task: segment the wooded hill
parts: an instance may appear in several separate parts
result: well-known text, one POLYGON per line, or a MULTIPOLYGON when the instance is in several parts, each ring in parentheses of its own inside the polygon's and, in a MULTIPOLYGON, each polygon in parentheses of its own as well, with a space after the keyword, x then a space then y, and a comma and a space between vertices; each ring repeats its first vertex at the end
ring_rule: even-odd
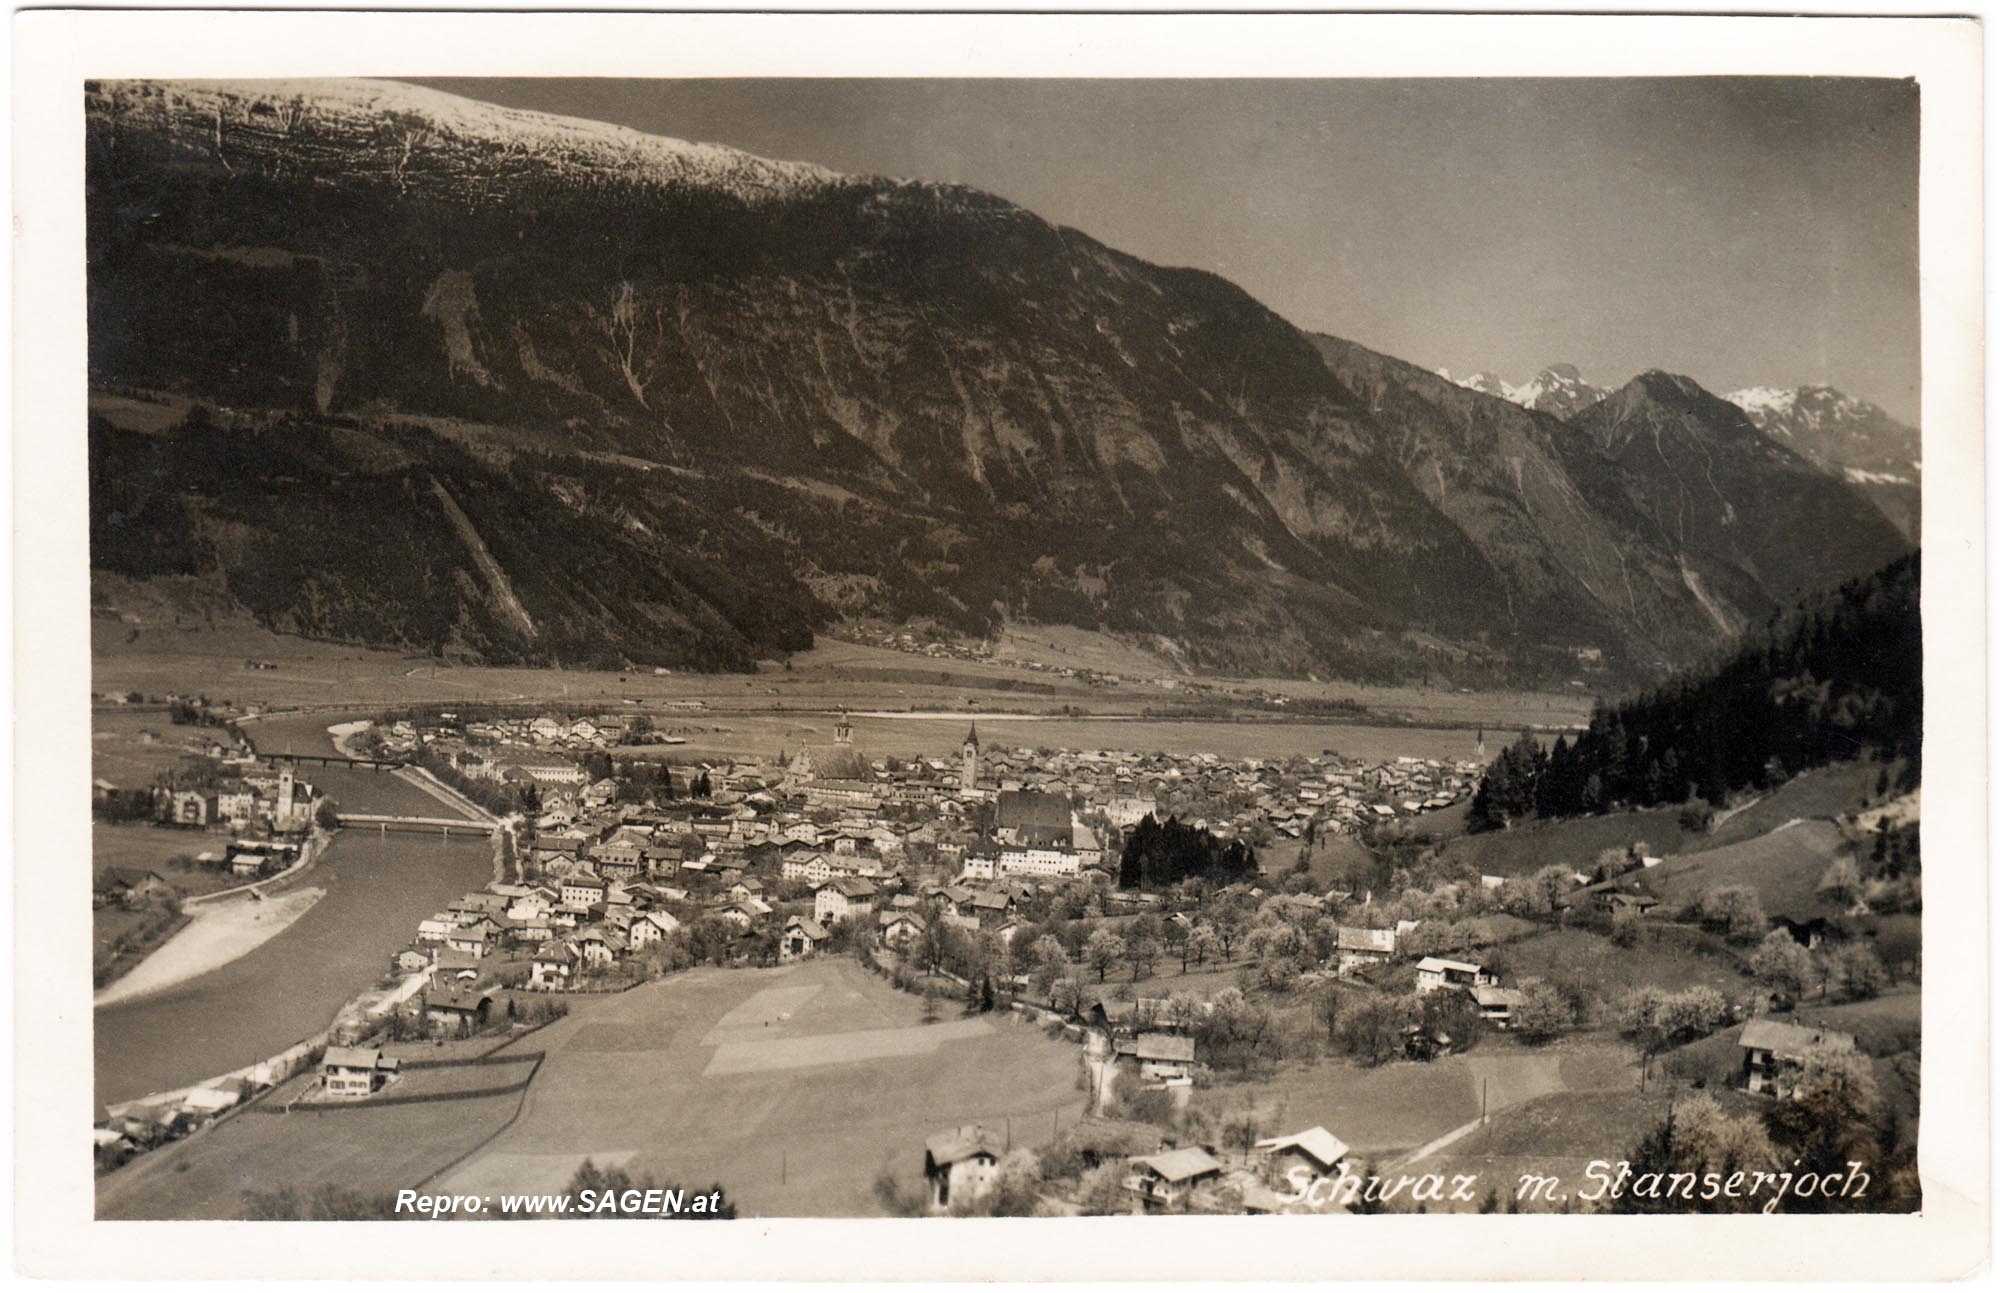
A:
POLYGON ((1805 769, 1860 757, 1906 758, 1903 782, 1913 787, 1920 779, 1923 698, 1920 554, 1912 554, 1873 574, 1805 600, 1754 631, 1714 669, 1687 674, 1632 700, 1599 709, 1574 744, 1562 737, 1547 752, 1528 734, 1493 760, 1473 801, 1472 828, 1489 830, 1526 815, 1554 818, 1604 812, 1616 807, 1673 804, 1695 796, 1719 805, 1733 792, 1767 788, 1805 769))

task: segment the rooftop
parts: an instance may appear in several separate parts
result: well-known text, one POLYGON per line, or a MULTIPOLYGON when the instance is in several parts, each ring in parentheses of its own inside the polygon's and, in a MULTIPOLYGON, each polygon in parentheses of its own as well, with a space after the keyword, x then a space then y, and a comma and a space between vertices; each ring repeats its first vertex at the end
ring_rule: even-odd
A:
POLYGON ((1350 1151, 1350 1147, 1323 1127, 1316 1125, 1304 1131, 1260 1140, 1257 1145, 1259 1149, 1274 1152, 1290 1148, 1296 1148, 1307 1154, 1322 1166, 1330 1168, 1345 1158, 1350 1151))
POLYGON ((927 1157, 934 1166, 943 1167, 978 1156, 985 1156, 997 1159, 1004 1150, 1000 1136, 978 1124, 960 1127, 931 1136, 926 1142, 927 1157))
POLYGON ((1221 1172, 1223 1165, 1205 1150, 1197 1146, 1189 1146, 1134 1160, 1137 1164, 1150 1170, 1165 1180, 1175 1182, 1190 1180, 1199 1176, 1221 1172))
POLYGON ((1742 1048, 1768 1051, 1779 1058, 1797 1059, 1814 1046, 1829 1046, 1838 1051, 1853 1051, 1856 1045, 1855 1038, 1850 1034, 1825 1028, 1802 1025, 1766 1018, 1757 1018, 1745 1024, 1739 1043, 1742 1048))

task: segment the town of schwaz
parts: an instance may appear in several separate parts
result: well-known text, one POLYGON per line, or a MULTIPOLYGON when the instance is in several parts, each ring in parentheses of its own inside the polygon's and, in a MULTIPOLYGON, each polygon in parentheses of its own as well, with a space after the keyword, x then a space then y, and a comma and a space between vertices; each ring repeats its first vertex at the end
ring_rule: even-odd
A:
MULTIPOLYGON (((676 1200, 616 1216, 1063 1216, 1147 1213, 1914 1211, 1919 1075, 1921 672, 1918 431, 1862 397, 1797 375, 1544 372, 1462 379, 1284 319, 1220 272, 1162 266, 965 183, 851 173, 393 81, 99 82, 86 87, 97 1214, 104 1219, 370 1219, 499 1215, 501 1198, 676 1200)), ((1649 303, 1698 333, 1741 303, 1649 303)), ((1294 247, 1301 276, 1316 256, 1368 260, 1369 248, 1294 247)))

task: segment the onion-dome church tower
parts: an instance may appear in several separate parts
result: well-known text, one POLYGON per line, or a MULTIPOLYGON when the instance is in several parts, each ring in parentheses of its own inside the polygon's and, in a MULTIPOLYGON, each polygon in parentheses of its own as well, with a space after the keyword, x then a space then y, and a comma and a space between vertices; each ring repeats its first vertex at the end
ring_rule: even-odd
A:
POLYGON ((961 790, 971 790, 976 786, 978 776, 979 746, 975 721, 971 726, 961 748, 961 790))

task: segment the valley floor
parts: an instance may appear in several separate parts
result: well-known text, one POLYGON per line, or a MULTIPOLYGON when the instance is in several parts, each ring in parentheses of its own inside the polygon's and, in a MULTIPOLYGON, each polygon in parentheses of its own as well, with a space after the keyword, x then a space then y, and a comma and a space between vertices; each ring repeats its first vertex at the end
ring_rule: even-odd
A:
MULTIPOLYGON (((242 1217, 243 1193, 331 1185, 369 1195, 416 1187, 458 1194, 560 1191, 585 1159, 702 1190, 718 1184, 745 1216, 877 1216, 872 1183, 886 1169, 905 1183, 921 1179, 926 1136, 978 1122, 1025 1146, 1044 1142, 1082 1115, 1079 1048, 1001 1013, 925 1024, 919 1002, 846 958, 827 958, 772 970, 696 970, 612 996, 575 1000, 572 1013, 493 1056, 517 1060, 521 1071, 451 1078, 462 1095, 414 1104, 377 1099, 322 1113, 280 1112, 299 1092, 285 1087, 202 1133, 143 1157, 99 1183, 99 1216, 109 1218, 242 1217), (495 1088, 527 1079, 525 1089, 495 1093, 495 1088)), ((450 1089, 439 1070, 422 1069, 383 1092, 400 1098, 450 1089)), ((408 1054, 424 1060, 433 1048, 417 1045, 408 1054)))

